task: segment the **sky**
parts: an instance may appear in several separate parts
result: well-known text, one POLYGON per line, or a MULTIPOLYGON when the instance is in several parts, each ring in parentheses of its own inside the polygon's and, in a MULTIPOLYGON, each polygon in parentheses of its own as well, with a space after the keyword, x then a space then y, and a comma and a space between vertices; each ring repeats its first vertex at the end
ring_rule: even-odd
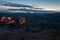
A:
MULTIPOLYGON (((45 8, 45 9, 54 9, 58 11, 60 11, 60 0, 2 0, 2 1, 7 1, 7 2, 17 3, 17 4, 31 5, 31 6, 39 7, 39 8, 45 8)), ((1 1, 1 0, 0 0, 1 1)))

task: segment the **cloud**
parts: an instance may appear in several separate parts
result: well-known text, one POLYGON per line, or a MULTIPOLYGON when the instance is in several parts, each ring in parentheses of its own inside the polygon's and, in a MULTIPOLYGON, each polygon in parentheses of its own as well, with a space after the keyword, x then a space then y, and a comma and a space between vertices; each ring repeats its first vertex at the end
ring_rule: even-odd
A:
POLYGON ((15 9, 13 8, 17 9, 20 7, 16 7, 8 6, 0 5, 0 10, 1 10, 5 9, 3 10, 8 9, 15 9))
POLYGON ((8 9, 17 9, 21 7, 27 7, 31 8, 32 6, 27 5, 19 4, 12 3, 4 1, 0 1, 0 10, 1 10, 5 9, 3 10, 8 9))

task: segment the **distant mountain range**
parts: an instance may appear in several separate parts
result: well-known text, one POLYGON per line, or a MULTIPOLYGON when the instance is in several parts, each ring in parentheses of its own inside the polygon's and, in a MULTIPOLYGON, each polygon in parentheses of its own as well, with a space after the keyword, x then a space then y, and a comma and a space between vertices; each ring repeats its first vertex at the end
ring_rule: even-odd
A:
MULTIPOLYGON (((56 12, 53 10, 44 10, 44 8, 34 8, 33 6, 20 4, 10 3, 11 2, 0 1, 0 6, 4 6, 8 7, 6 6, 15 7, 19 8, 19 9, 14 9, 16 8, 12 9, 12 8, 5 10, 1 10, 0 8, 0 11, 9 12, 14 12, 12 11, 16 12, 16 10, 18 11, 18 12, 22 10, 23 11, 28 11, 39 12, 37 13, 42 12, 42 13, 45 12, 56 12), (20 9, 19 7, 23 7, 23 9, 20 9), (31 9, 26 9, 26 8, 30 8, 31 9)), ((3 9, 4 9, 4 8, 3 7, 3 9)))

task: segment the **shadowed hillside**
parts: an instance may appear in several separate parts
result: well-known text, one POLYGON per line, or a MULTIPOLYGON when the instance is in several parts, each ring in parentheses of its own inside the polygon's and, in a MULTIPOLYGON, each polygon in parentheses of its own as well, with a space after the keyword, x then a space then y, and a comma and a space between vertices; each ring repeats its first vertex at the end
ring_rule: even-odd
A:
POLYGON ((0 40, 59 40, 60 38, 60 14, 58 13, 53 13, 49 14, 51 13, 45 14, 47 13, 39 14, 35 13, 37 14, 31 14, 17 13, 4 13, 0 12, 0 18, 3 16, 7 17, 10 16, 14 19, 15 23, 12 25, 14 25, 14 29, 12 26, 6 24, 2 24, 2 26, 0 23, 0 40), (22 24, 23 25, 19 24, 19 22, 18 21, 20 17, 24 18, 22 17, 26 18, 26 23, 22 24), (21 29, 22 29, 22 30, 21 31, 21 29))

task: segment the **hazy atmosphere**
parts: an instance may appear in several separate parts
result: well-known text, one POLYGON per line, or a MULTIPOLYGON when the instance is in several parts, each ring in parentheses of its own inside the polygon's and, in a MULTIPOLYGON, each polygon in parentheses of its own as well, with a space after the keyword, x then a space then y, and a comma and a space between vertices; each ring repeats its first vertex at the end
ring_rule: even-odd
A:
POLYGON ((27 5, 35 6, 41 8, 49 9, 53 9, 57 11, 60 11, 60 0, 0 0, 1 1, 5 1, 14 3, 27 5))
POLYGON ((0 0, 0 40, 59 40, 60 38, 60 0, 0 0))

